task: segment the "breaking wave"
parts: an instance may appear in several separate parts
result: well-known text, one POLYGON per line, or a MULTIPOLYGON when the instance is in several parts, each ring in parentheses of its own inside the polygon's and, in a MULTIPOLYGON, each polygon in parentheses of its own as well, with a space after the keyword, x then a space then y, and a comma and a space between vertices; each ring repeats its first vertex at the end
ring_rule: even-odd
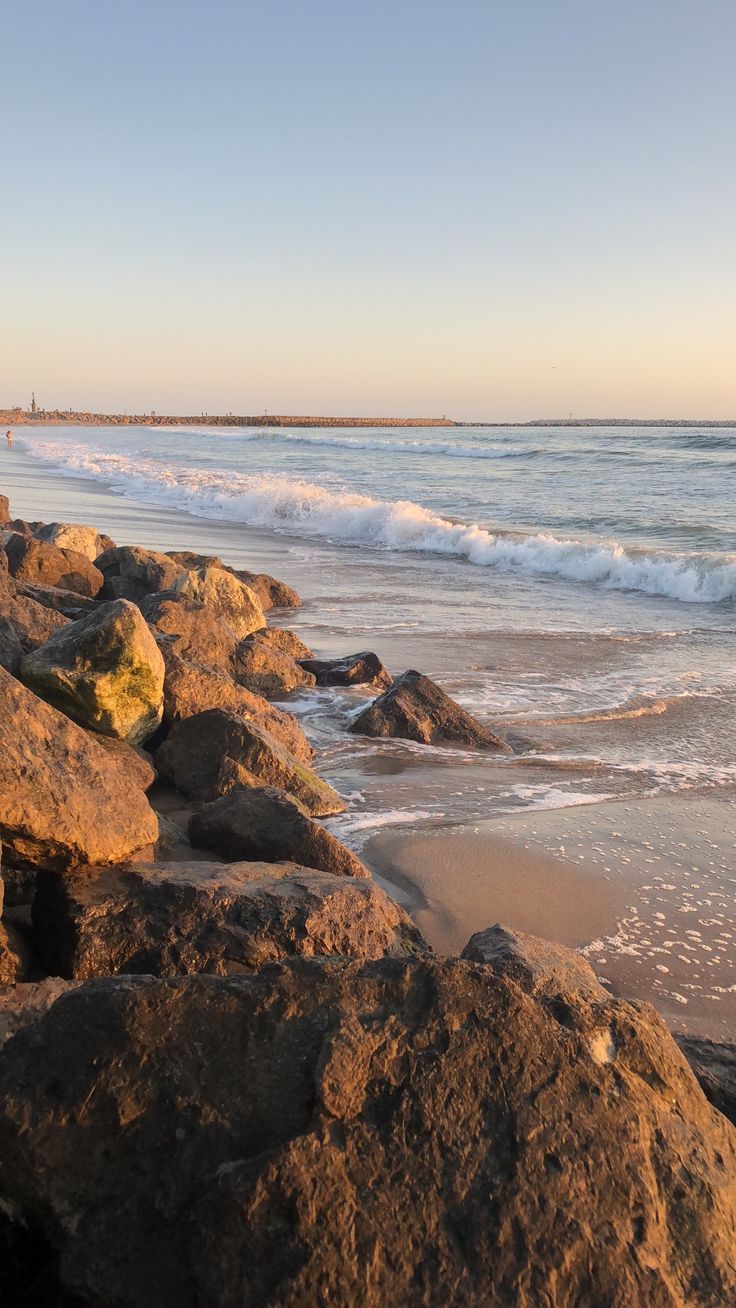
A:
POLYGON ((60 467, 69 475, 84 475, 101 481, 122 494, 203 517, 216 518, 339 543, 400 551, 426 552, 463 559, 475 565, 672 598, 686 603, 714 603, 736 597, 736 554, 657 551, 627 547, 614 540, 597 542, 557 537, 548 532, 527 533, 492 531, 481 525, 450 521, 425 506, 408 500, 392 501, 325 487, 288 474, 246 474, 231 470, 195 469, 88 447, 35 441, 29 448, 31 455, 60 467))

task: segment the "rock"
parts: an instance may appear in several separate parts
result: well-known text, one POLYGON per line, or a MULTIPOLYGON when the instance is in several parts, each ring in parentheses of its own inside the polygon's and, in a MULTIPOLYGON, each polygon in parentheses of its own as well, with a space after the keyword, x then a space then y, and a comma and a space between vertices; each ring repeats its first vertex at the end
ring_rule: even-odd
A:
POLYGON ((6 907, 29 906, 35 893, 37 868, 29 865, 14 867, 3 866, 1 871, 4 903, 6 907))
POLYGON ((292 959, 249 976, 120 977, 79 984, 56 999, 27 986, 15 994, 14 1035, 0 1052, 0 1188, 5 1256, 0 1262, 0 1296, 10 1305, 35 1292, 35 1302, 155 1308, 303 1308, 307 1305, 420 1308, 720 1308, 736 1301, 736 1134, 707 1102, 661 1020, 649 1007, 610 999, 592 1012, 615 1048, 611 1062, 594 1056, 589 1032, 567 1026, 507 977, 463 960, 424 958, 292 959))
POLYGON ((24 653, 24 649, 15 626, 8 617, 0 614, 0 666, 13 674, 17 673, 24 653))
POLYGON ((313 658, 313 653, 295 633, 286 629, 268 627, 258 632, 258 639, 265 641, 266 643, 298 660, 313 658))
POLYGON ((284 608, 296 608, 301 606, 301 599, 295 590, 285 583, 274 578, 267 574, 249 572, 249 571, 232 569, 233 575, 250 588, 257 596, 263 609, 284 608))
POLYGON ((150 737, 161 721, 163 708, 164 661, 155 640, 139 609, 129 601, 119 600, 99 605, 95 612, 67 626, 21 662, 21 678, 27 685, 73 719, 103 734, 115 736, 132 744, 141 743, 150 737))
POLYGON ((147 791, 158 778, 151 756, 142 748, 128 743, 122 739, 101 734, 97 732, 87 733, 125 770, 141 791, 147 791))
POLYGON ((302 806, 292 797, 273 787, 237 788, 200 809, 189 819, 188 834, 192 845, 214 851, 226 860, 247 859, 265 860, 270 863, 288 860, 340 876, 367 877, 369 872, 356 856, 334 836, 309 818, 302 806))
POLYGON ((408 739, 425 744, 460 745, 509 753, 510 748, 503 739, 477 721, 449 697, 440 687, 417 671, 410 670, 395 679, 391 687, 375 700, 350 726, 352 732, 373 737, 395 737, 408 739))
POLYGON ((74 592, 51 586, 43 586, 22 582, 16 582, 16 596, 27 598, 45 607, 53 610, 74 621, 88 613, 96 611, 97 601, 74 592))
POLYGON ((676 1035, 675 1039, 709 1101, 732 1122, 736 1124, 736 1045, 688 1035, 676 1035))
POLYGON ((68 624, 67 618, 30 598, 20 595, 15 582, 6 574, 0 573, 0 665, 14 673, 18 671, 22 656, 44 643, 56 632, 68 624))
POLYGON ((8 497, 4 495, 0 495, 0 526, 4 526, 10 519, 10 510, 8 497))
POLYGON ((461 954, 463 958, 490 966, 495 974, 508 976, 533 996, 551 998, 577 996, 593 1001, 607 1001, 608 993, 598 980, 593 969, 585 959, 573 949, 507 928, 498 924, 473 935, 461 954))
POLYGON ((239 644, 234 654, 232 664, 232 675, 237 682, 252 692, 271 698, 288 694, 299 687, 312 687, 317 683, 311 673, 305 671, 293 657, 274 646, 272 642, 262 639, 259 634, 251 636, 239 644))
POLYGON ((171 559, 185 571, 194 570, 201 568, 217 567, 224 570, 228 570, 219 556, 212 556, 190 551, 167 551, 165 556, 171 559))
POLYGON ((157 821, 142 791, 124 769, 78 725, 39 699, 5 671, 0 668, 0 700, 4 706, 0 719, 0 823, 4 861, 58 869, 76 863, 104 863, 122 860, 156 843, 157 821))
POLYGON ((143 615, 159 634, 159 642, 181 658, 229 675, 239 639, 211 608, 168 591, 143 598, 140 607, 143 615))
POLYGON ((300 658, 302 668, 314 675, 318 686, 346 686, 366 684, 384 688, 392 685, 392 678, 377 656, 369 651, 336 659, 300 658))
POLYGON ((230 573, 214 566, 182 572, 174 581, 171 588, 173 593, 202 604, 218 616, 237 637, 243 638, 266 625, 261 605, 253 592, 230 573))
POLYGON ((164 686, 164 722, 168 725, 212 708, 221 708, 263 727, 301 762, 310 762, 314 753, 296 719, 290 714, 269 704, 265 699, 235 684, 225 675, 186 661, 164 646, 163 650, 166 668, 164 686))
POLYGON ((86 555, 29 537, 14 534, 6 546, 10 571, 17 581, 45 587, 52 586, 94 599, 103 584, 102 574, 86 555))
POLYGON ((52 523, 37 526, 34 533, 38 540, 51 543, 61 548, 74 551, 85 556, 92 562, 102 553, 105 547, 105 542, 98 531, 94 528, 86 525, 65 523, 52 523))
POLYGON ((273 785, 296 797, 313 816, 322 816, 343 811, 346 805, 336 791, 292 755, 266 731, 232 713, 219 709, 212 709, 176 723, 156 754, 156 764, 159 776, 185 794, 198 799, 210 800, 227 793, 235 787, 273 785))
POLYGON ((148 974, 165 977, 205 971, 223 976, 252 971, 289 955, 323 956, 332 954, 369 958, 426 952, 428 948, 406 913, 370 881, 340 878, 292 864, 271 877, 272 864, 254 864, 173 863, 76 870, 67 874, 40 873, 32 910, 35 946, 46 971, 69 979, 86 979, 114 974, 148 974))
POLYGON ((123 546, 108 550, 98 557, 95 564, 104 576, 104 584, 101 599, 125 598, 138 604, 148 594, 168 590, 184 569, 167 555, 133 546, 123 546))
POLYGON ((16 985, 29 979, 32 965, 32 955, 27 941, 16 927, 7 922, 0 922, 0 987, 16 985))

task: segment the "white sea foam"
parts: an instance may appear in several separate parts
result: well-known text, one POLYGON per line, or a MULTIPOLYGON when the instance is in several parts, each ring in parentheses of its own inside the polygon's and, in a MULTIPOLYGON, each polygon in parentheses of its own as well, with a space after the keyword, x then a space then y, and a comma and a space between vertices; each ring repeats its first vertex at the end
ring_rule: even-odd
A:
POLYGON ((689 553, 628 549, 614 540, 597 543, 556 537, 548 532, 523 534, 491 531, 480 525, 454 522, 415 502, 382 500, 348 491, 330 489, 287 474, 246 474, 231 470, 202 470, 109 451, 82 444, 62 445, 52 441, 33 441, 29 453, 73 475, 84 475, 103 481, 117 491, 153 503, 175 507, 197 516, 218 518, 348 544, 402 551, 428 552, 467 560, 476 565, 658 595, 690 603, 718 602, 736 597, 736 553, 689 553))
MULTIPOLYGON (((166 433, 176 433, 199 437, 204 436, 228 437, 248 441, 256 440, 280 442, 300 445, 344 449, 350 451, 378 451, 397 454, 440 455, 464 459, 498 459, 534 457, 543 452, 537 447, 503 447, 487 444, 464 444, 458 441, 431 441, 412 439, 396 439, 393 431, 391 439, 383 437, 378 433, 356 436, 279 428, 245 428, 177 427, 166 426, 166 433)), ((150 430, 161 431, 159 426, 150 430)))

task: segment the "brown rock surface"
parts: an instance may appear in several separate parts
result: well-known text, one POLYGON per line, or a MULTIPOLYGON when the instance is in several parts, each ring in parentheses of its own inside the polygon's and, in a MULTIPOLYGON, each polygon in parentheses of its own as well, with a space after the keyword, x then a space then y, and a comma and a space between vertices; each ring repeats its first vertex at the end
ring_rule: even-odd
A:
POLYGON ((225 976, 254 970, 289 955, 322 956, 332 954, 368 958, 427 952, 428 947, 406 913, 370 881, 334 876, 294 864, 174 862, 71 870, 68 874, 40 872, 33 907, 34 945, 47 973, 73 980, 117 974, 179 975, 201 971, 225 976))
POLYGON ((691 1067, 700 1085, 710 1102, 732 1122, 736 1124, 736 1044, 715 1041, 700 1037, 676 1034, 675 1039, 691 1067))
POLYGON ((313 652, 293 631, 280 628, 268 627, 258 632, 258 638, 286 654, 290 655, 296 659, 306 659, 314 657, 313 652))
POLYGON ((38 603, 63 615, 73 621, 87 613, 95 611, 97 600, 54 586, 44 586, 21 582, 16 582, 16 592, 17 596, 33 600, 38 603))
POLYGON ((104 586, 100 597, 104 599, 124 598, 139 603, 146 595, 167 590, 184 569, 167 555, 134 546, 122 546, 105 551, 96 559, 96 565, 103 575, 104 586))
POLYGON ((162 646, 166 668, 164 686, 164 721, 168 725, 212 708, 221 708, 263 727, 301 762, 310 762, 314 753, 296 719, 290 714, 268 703, 265 699, 234 683, 226 675, 180 658, 166 646, 162 646))
POLYGON ((35 986, 15 992, 14 1035, 0 1052, 0 1185, 5 1256, 0 1262, 0 1297, 10 1305, 35 1289, 36 1303, 75 1302, 112 1308, 298 1308, 321 1304, 377 1308, 721 1308, 736 1301, 736 1136, 730 1124, 710 1107, 660 1019, 646 1006, 611 1000, 588 1006, 572 1027, 506 977, 468 961, 425 959, 290 959, 252 977, 106 978, 74 987, 56 998, 35 986), (603 1030, 615 1051, 608 1062, 595 1055, 592 1034, 603 1030))
POLYGON ((159 776, 185 794, 198 799, 211 800, 230 791, 235 787, 273 785, 295 796, 313 816, 322 816, 343 811, 346 805, 336 791, 292 755, 266 731, 230 712, 213 708, 176 723, 156 754, 156 765, 159 776))
POLYGON ((232 569, 234 575, 257 595, 263 609, 284 608, 297 608, 301 606, 301 600, 295 589, 283 582, 278 580, 267 574, 232 569))
POLYGON ((8 497, 4 495, 0 495, 0 527, 4 526, 10 519, 10 510, 8 497))
POLYGON ((0 922, 0 987, 13 986, 28 979, 30 967, 30 952, 26 941, 15 927, 5 922, 0 922))
POLYGON ((172 593, 201 604, 208 609, 238 637, 243 638, 266 625, 262 608, 255 594, 229 571, 214 567, 204 567, 180 573, 174 580, 171 587, 172 593))
POLYGON ((88 732, 89 736, 113 758, 135 783, 140 790, 147 791, 156 781, 157 776, 152 757, 142 748, 131 744, 118 738, 107 736, 97 732, 88 732))
POLYGON ((234 654, 232 664, 232 675, 239 684, 250 690, 267 698, 274 698, 290 693, 299 687, 312 687, 316 684, 314 676, 303 669, 291 655, 278 648, 272 641, 263 639, 258 634, 251 636, 239 644, 234 654))
POLYGON ((389 687, 392 683, 391 676, 376 654, 366 651, 336 659, 300 658, 301 666, 314 675, 318 686, 336 686, 371 685, 381 688, 389 687))
POLYGON ((417 671, 411 670, 404 673, 352 723, 350 730, 355 733, 375 737, 395 737, 409 739, 425 744, 460 745, 503 752, 511 752, 505 741, 475 719, 451 699, 439 686, 417 671))
POLYGON ((537 997, 553 998, 576 995, 592 1001, 606 1001, 608 993, 598 980, 592 966, 579 954, 570 948, 496 924, 472 936, 462 953, 462 957, 473 962, 486 964, 498 975, 507 975, 529 993, 537 997))
POLYGON ((13 672, 17 672, 22 656, 44 643, 57 631, 67 625, 68 619, 60 613, 18 593, 16 582, 6 573, 0 572, 0 665, 13 672))
POLYGON ((15 534, 10 537, 6 547, 10 572, 18 581, 45 587, 56 587, 93 599, 103 586, 103 576, 86 555, 29 537, 15 534))
POLYGON ((141 601, 140 608, 145 618, 159 633, 160 643, 165 643, 170 651, 182 658, 206 667, 230 674, 233 659, 239 640, 228 626, 221 621, 216 612, 200 603, 168 592, 148 596, 141 601))
POLYGON ((187 833, 193 846, 214 851, 228 861, 238 859, 261 859, 271 863, 288 860, 340 876, 369 877, 368 871, 356 856, 333 835, 311 819, 294 798, 273 787, 239 788, 199 809, 190 820, 187 833))
POLYGON ((133 744, 142 743, 152 735, 161 721, 163 710, 164 661, 153 634, 137 606, 125 599, 98 605, 94 612, 68 625, 21 661, 20 676, 33 690, 82 725, 133 744))
POLYGON ((56 868, 78 863, 119 861, 155 843, 157 836, 157 820, 137 782, 84 730, 29 691, 5 671, 0 668, 0 699, 4 707, 0 719, 0 831, 4 861, 56 868))
POLYGON ((35 527, 34 534, 38 540, 51 543, 61 548, 74 551, 84 555, 93 562, 105 550, 107 538, 103 538, 95 528, 81 524, 59 523, 31 525, 35 527))

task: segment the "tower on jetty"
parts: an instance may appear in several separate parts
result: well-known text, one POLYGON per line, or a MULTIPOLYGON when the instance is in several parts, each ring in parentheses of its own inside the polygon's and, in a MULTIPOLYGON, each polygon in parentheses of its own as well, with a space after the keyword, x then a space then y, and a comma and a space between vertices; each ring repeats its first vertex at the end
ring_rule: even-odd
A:
POLYGON ((30 409, 31 414, 35 415, 38 411, 36 402, 35 397, 35 392, 32 392, 32 399, 30 409))

